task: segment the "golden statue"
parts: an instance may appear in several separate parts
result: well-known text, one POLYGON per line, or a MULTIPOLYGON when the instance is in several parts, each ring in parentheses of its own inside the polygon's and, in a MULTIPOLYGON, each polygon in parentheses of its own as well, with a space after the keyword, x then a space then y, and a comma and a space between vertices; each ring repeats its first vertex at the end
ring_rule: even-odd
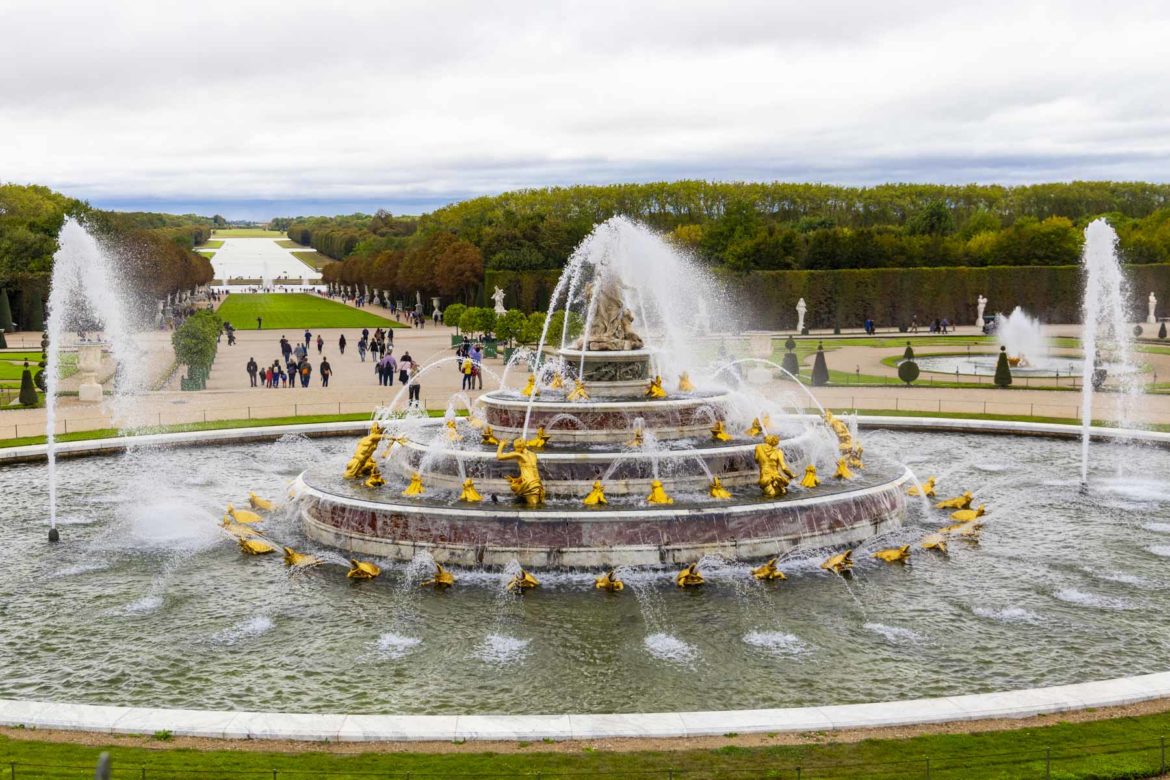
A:
POLYGON ((374 422, 371 426, 369 434, 360 440, 353 456, 349 461, 343 474, 344 478, 351 479, 367 476, 374 466, 374 454, 384 434, 383 430, 378 422, 374 422))
POLYGON ((776 557, 769 560, 761 566, 752 569, 752 574, 755 579, 765 581, 786 580, 786 575, 776 567, 776 557))
POLYGON ((714 441, 728 441, 732 439, 732 436, 726 432, 723 421, 717 420, 710 430, 714 441))
POLYGON ((481 432, 481 445, 495 445, 499 444, 499 440, 494 435, 494 431, 490 425, 485 425, 481 432))
POLYGON ((256 537, 260 535, 257 530, 247 525, 236 522, 229 517, 225 516, 221 523, 221 527, 227 533, 237 538, 256 537))
POLYGON ((928 550, 934 550, 945 554, 948 552, 947 545, 945 538, 941 533, 935 533, 925 536, 921 541, 921 548, 928 550))
POLYGON ((821 481, 818 476, 816 466, 810 463, 805 469, 805 473, 800 484, 806 488, 814 488, 820 485, 821 481))
POLYGON ((836 469, 834 474, 834 478, 842 479, 846 480, 853 479, 854 475, 850 470, 846 458, 843 457, 837 460, 836 469))
MULTIPOLYGON (((846 423, 833 415, 830 411, 825 410, 825 421, 833 431, 838 439, 838 446, 840 453, 852 456, 855 445, 853 436, 846 423)), ((860 449, 857 454, 858 460, 860 457, 860 449)))
POLYGON ((851 571, 853 566, 852 554, 852 550, 846 550, 845 552, 832 556, 822 563, 820 568, 841 575, 851 571))
POLYGON ((543 426, 539 426, 533 438, 527 441, 528 448, 534 450, 542 450, 550 438, 546 434, 543 426))
POLYGON ((666 493, 660 480, 653 480, 651 484, 651 490, 649 495, 646 499, 648 503, 655 504, 674 504, 673 498, 666 494, 666 493))
POLYGON ((689 377, 688 373, 684 371, 679 377, 678 384, 678 392, 691 392, 695 390, 695 386, 689 377))
POLYGON ((420 496, 424 494, 425 490, 420 473, 416 471, 412 473, 411 480, 407 487, 402 491, 401 496, 408 497, 420 496))
POLYGON ((635 428, 631 439, 625 442, 625 446, 635 448, 641 448, 644 444, 643 429, 640 426, 635 428))
POLYGON ((259 497, 253 492, 249 492, 248 497, 249 502, 253 509, 264 511, 271 511, 275 508, 275 504, 270 500, 259 497))
POLYGON ((705 581, 698 569, 698 561, 686 567, 676 575, 676 585, 679 587, 692 587, 704 585, 705 581))
POLYGON ((935 504, 935 509, 969 509, 973 501, 973 493, 966 491, 959 496, 942 501, 935 504))
POLYGON ((591 492, 583 500, 583 505, 588 506, 607 505, 608 503, 603 488, 602 483, 598 480, 593 483, 591 492))
POLYGON ((563 373, 555 372, 551 380, 549 386, 550 389, 563 389, 564 385, 563 373))
POLYGON ((907 492, 907 496, 914 496, 935 497, 936 493, 935 490, 936 478, 933 475, 920 485, 915 485, 910 487, 907 492))
POLYGON ((759 469, 758 483, 764 495, 770 498, 782 496, 787 493, 787 487, 791 479, 795 477, 795 473, 791 471, 786 462, 782 451, 779 446, 779 437, 773 434, 765 436, 765 441, 755 446, 754 457, 759 469))
POLYGON ((249 555, 261 555, 274 552, 275 548, 263 541, 257 539, 239 538, 238 543, 242 552, 249 555))
POLYGON ((512 492, 529 506, 533 507, 543 505, 545 498, 545 491, 539 472, 537 455, 529 449, 527 443, 522 439, 518 438, 513 441, 513 452, 504 452, 505 443, 501 442, 497 449, 497 460, 506 461, 513 460, 517 461, 519 470, 518 476, 508 478, 512 492))
POLYGON ((910 558, 910 544, 898 547, 888 548, 877 551, 872 554, 873 558, 884 561, 888 563, 904 563, 910 558))
POLYGON ((486 421, 481 417, 475 414, 469 412, 467 420, 469 426, 477 430, 481 430, 485 424, 486 421))
POLYGON ((457 429, 457 425, 454 419, 446 420, 446 434, 449 441, 458 441, 462 438, 457 429))
POLYGON ((717 476, 713 478, 709 488, 709 497, 719 500, 727 500, 732 498, 732 495, 723 485, 720 478, 717 476))
POLYGON ((384 459, 388 457, 396 445, 403 446, 409 443, 409 438, 402 435, 396 436, 388 436, 384 437, 386 441, 386 445, 380 457, 384 459))
POLYGON ((961 509, 951 513, 951 518, 962 523, 968 523, 982 516, 986 513, 986 504, 980 504, 976 509, 961 509))
POLYGON ((667 397, 667 393, 662 386, 662 380, 660 375, 656 375, 649 383, 644 394, 647 398, 663 399, 667 397))
POLYGON ((761 423, 760 418, 756 417, 752 421, 749 427, 745 432, 745 435, 753 438, 759 436, 764 432, 764 428, 761 423))
POLYGON ((457 499, 463 502, 481 502, 483 499, 476 489, 471 478, 466 478, 462 484, 462 490, 457 499))
POLYGON ((539 395, 539 389, 536 385, 536 378, 534 373, 529 373, 526 386, 521 391, 522 395, 529 397, 535 397, 539 395))
POLYGON ((566 395, 566 400, 571 402, 578 401, 587 401, 590 397, 586 389, 584 382, 580 380, 574 380, 575 387, 566 395))
POLYGON ((374 466, 364 484, 368 488, 377 488, 385 485, 385 481, 378 467, 374 466))
POLYGON ((979 534, 984 526, 980 523, 972 522, 963 523, 957 533, 961 537, 973 543, 977 543, 979 534))
POLYGON ((432 578, 420 583, 420 587, 425 587, 430 586, 441 589, 454 585, 455 579, 453 575, 436 562, 435 565, 435 572, 432 578))
POLYGON ((381 569, 375 564, 354 559, 350 559, 351 568, 347 573, 347 578, 361 580, 368 580, 373 579, 380 575, 381 569))
POLYGON ((864 468, 864 464, 862 460, 863 448, 861 444, 855 442, 849 452, 847 459, 848 464, 853 468, 860 470, 864 468))
POLYGON ((618 592, 624 590, 624 584, 617 576, 612 569, 595 579, 595 589, 605 590, 611 592, 618 592))
POLYGON ((540 583, 534 576, 522 568, 519 573, 512 578, 507 585, 507 590, 510 592, 523 593, 528 590, 538 587, 540 583))
POLYGON ((229 503, 226 509, 227 514, 238 523, 253 524, 262 522, 261 516, 248 510, 236 509, 233 505, 229 503))
POLYGON ((289 547, 283 547, 284 554, 283 559, 285 565, 292 568, 304 568, 316 566, 321 564, 321 560, 315 556, 309 554, 299 553, 289 547))

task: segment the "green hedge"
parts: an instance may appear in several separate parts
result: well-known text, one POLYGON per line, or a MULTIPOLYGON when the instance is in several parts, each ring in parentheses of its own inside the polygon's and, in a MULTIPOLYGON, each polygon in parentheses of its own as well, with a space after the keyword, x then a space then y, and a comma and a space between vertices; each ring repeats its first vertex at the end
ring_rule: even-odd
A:
MULTIPOLYGON (((985 314, 1007 313, 1019 305, 1045 322, 1078 322, 1081 316, 1082 276, 1081 266, 1005 267, 869 269, 829 271, 756 271, 743 274, 715 269, 715 274, 728 289, 737 309, 749 311, 753 326, 774 329, 793 329, 796 323, 795 303, 803 296, 807 305, 806 326, 813 328, 858 327, 870 316, 880 328, 908 325, 914 315, 924 329, 933 318, 947 318, 953 323, 973 325, 980 293, 989 300, 985 314)), ((560 273, 555 271, 487 271, 485 289, 504 288, 508 306, 531 311, 545 310, 560 273)), ((1127 265, 1133 315, 1143 319, 1148 292, 1170 288, 1170 264, 1127 265)))

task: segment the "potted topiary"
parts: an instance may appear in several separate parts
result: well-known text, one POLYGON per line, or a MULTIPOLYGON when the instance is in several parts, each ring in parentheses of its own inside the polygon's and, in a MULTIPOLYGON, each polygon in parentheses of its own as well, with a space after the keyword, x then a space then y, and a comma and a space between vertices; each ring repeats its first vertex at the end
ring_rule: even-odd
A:
POLYGON ((901 362, 898 367, 898 377, 909 386, 919 377, 920 370, 916 362, 912 358, 901 362))
POLYGON ((994 377, 994 383, 997 387, 1006 388, 1012 384, 1012 377, 1011 370, 1006 352, 1006 346, 1001 346, 1001 351, 998 359, 994 377))
POLYGON ((823 386, 829 383, 829 374, 823 348, 823 343, 819 342, 815 357, 811 377, 813 386, 823 386))
POLYGON ((794 377, 799 373, 799 361, 795 352, 796 342, 790 335, 785 342, 785 347, 786 351, 782 360, 782 368, 794 377))

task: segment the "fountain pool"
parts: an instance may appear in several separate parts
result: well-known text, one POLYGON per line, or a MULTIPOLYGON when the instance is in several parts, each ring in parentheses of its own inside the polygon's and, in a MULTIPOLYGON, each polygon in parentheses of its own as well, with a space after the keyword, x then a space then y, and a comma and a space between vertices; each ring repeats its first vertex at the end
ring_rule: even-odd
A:
POLYGON ((456 586, 441 592, 416 585, 430 564, 381 561, 383 577, 369 582, 348 581, 344 556, 306 538, 295 510, 276 511, 263 525, 270 539, 325 559, 319 568, 290 574, 278 556, 246 557, 217 526, 226 502, 242 503, 248 489, 278 499, 309 462, 340 471, 353 448, 351 439, 308 440, 294 435, 273 443, 168 449, 142 448, 114 457, 72 459, 59 463, 61 545, 44 544, 45 465, 0 468, 0 490, 22 498, 0 520, 0 697, 129 705, 320 712, 470 713, 609 712, 790 706, 884 700, 1059 684, 1162 670, 1170 644, 1170 499, 1161 480, 1118 479, 1114 464, 1141 458, 1142 474, 1165 474, 1170 467, 1168 450, 1104 443, 1096 445, 1088 490, 1079 492, 1079 445, 1048 439, 870 430, 865 439, 872 448, 897 453, 919 477, 938 476, 940 497, 969 489, 990 507, 978 545, 953 538, 949 557, 915 548, 909 566, 889 566, 868 557, 875 548, 914 543, 950 519, 912 499, 903 525, 861 545, 851 581, 819 570, 828 550, 811 550, 779 563, 789 580, 764 585, 750 578, 748 564, 731 559, 703 561, 704 589, 680 589, 672 582, 677 566, 623 571, 627 586, 619 595, 594 590, 594 572, 541 571, 541 588, 521 598, 505 593, 500 569, 454 568, 456 586))

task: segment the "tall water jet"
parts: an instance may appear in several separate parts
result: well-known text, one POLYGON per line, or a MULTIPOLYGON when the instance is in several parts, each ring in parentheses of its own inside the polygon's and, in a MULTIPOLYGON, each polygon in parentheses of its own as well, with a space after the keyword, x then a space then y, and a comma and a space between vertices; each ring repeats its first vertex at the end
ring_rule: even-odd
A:
MULTIPOLYGON (((1127 331, 1127 313, 1128 287, 1116 252, 1117 234, 1104 219, 1096 219, 1086 228, 1083 254, 1084 280, 1082 342, 1084 353, 1082 376, 1082 484, 1087 484, 1090 436, 1092 420, 1094 391, 1105 379, 1097 373, 1103 350, 1110 354, 1110 362, 1123 366, 1130 366, 1130 337, 1127 331)), ((1132 372, 1124 372, 1119 378, 1119 388, 1123 394, 1118 409, 1118 424, 1128 428, 1130 397, 1136 387, 1132 372)))
POLYGON ((75 219, 67 218, 59 234, 59 247, 54 256, 48 305, 49 311, 46 328, 49 338, 46 371, 46 426, 48 470, 50 541, 58 540, 57 517, 56 426, 61 355, 67 338, 74 333, 79 343, 83 337, 101 342, 109 350, 116 365, 112 418, 120 425, 129 421, 127 397, 145 386, 146 357, 134 342, 129 301, 129 290, 120 277, 113 254, 107 250, 75 219))

